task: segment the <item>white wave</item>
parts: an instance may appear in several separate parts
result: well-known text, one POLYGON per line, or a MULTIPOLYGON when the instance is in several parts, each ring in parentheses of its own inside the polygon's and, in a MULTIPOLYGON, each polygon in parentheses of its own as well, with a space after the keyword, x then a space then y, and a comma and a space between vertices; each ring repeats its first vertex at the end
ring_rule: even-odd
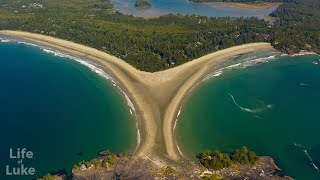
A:
POLYGON ((12 40, 3 38, 0 38, 0 42, 4 43, 11 42, 12 42, 12 40))
POLYGON ((243 111, 249 112, 252 113, 258 113, 264 111, 268 109, 271 109, 272 107, 272 105, 270 104, 265 107, 256 109, 251 109, 243 107, 239 105, 238 104, 235 100, 234 96, 232 94, 228 93, 229 95, 232 99, 235 105, 243 111))
POLYGON ((231 65, 225 68, 226 69, 230 69, 239 67, 243 64, 241 63, 236 63, 238 64, 231 65))
POLYGON ((132 102, 127 94, 118 86, 116 87, 124 94, 128 107, 129 105, 129 110, 132 115, 134 114, 136 117, 135 108, 132 102))
POLYGON ((136 126, 137 130, 137 147, 136 150, 138 148, 141 142, 141 136, 140 131, 138 125, 136 125, 137 127, 136 126))
POLYGON ((214 77, 218 77, 218 76, 222 75, 224 68, 220 68, 222 69, 217 70, 210 74, 205 77, 202 81, 205 81, 210 79, 214 77))
POLYGON ((178 118, 181 112, 181 106, 180 108, 177 115, 173 128, 173 132, 174 132, 178 121, 178 118))
MULTIPOLYGON (((181 113, 182 105, 179 110, 174 124, 173 128, 173 132, 174 134, 175 130, 178 120, 178 116, 179 117, 181 113)), ((181 156, 184 157, 184 156, 178 144, 176 143, 175 143, 178 150, 181 156)))
MULTIPOLYGON (((46 48, 35 44, 22 41, 18 41, 19 44, 25 44, 25 45, 38 47, 47 53, 52 54, 55 56, 63 58, 67 58, 75 61, 87 67, 91 70, 96 73, 100 76, 106 79, 111 81, 113 84, 113 86, 116 86, 124 95, 126 99, 127 103, 127 104, 131 109, 130 108, 130 113, 133 114, 132 110, 133 111, 135 112, 135 108, 129 97, 127 95, 117 84, 117 83, 109 74, 105 73, 106 72, 102 69, 98 67, 101 65, 95 63, 91 61, 81 59, 55 50, 53 50, 50 48, 46 48)), ((139 128, 137 122, 137 142, 138 144, 137 148, 140 144, 141 138, 139 128)), ((0 38, 1 42, 6 41, 12 41, 10 40, 5 39, 1 39, 0 38)))
POLYGON ((275 54, 274 56, 273 54, 272 56, 266 57, 255 59, 248 61, 247 61, 243 63, 242 62, 242 67, 244 68, 256 65, 261 63, 265 63, 270 61, 271 60, 275 60, 276 58, 275 54))
POLYGON ((204 78, 203 80, 197 83, 193 86, 191 87, 188 93, 189 95, 202 81, 206 81, 205 80, 204 78))
POLYGON ((184 156, 178 144, 176 143, 177 148, 181 156, 184 157, 184 156))
MULTIPOLYGON (((93 62, 74 57, 70 55, 65 54, 61 52, 49 49, 43 48, 42 49, 43 51, 47 53, 53 54, 55 56, 59 57, 66 58, 77 61, 79 63, 87 67, 94 72, 100 76, 106 79, 111 80, 114 85, 116 84, 116 83, 112 77, 104 72, 105 71, 97 67, 98 65, 93 62)), ((29 45, 33 46, 32 45, 34 44, 28 43, 23 43, 29 45)), ((36 44, 35 46, 37 46, 36 44)))
POLYGON ((16 43, 20 44, 24 44, 30 46, 36 47, 40 47, 41 49, 41 46, 31 43, 22 41, 19 41, 16 43))
POLYGON ((125 96, 127 103, 128 106, 134 111, 135 111, 135 108, 133 104, 128 96, 128 95, 123 92, 125 96))
POLYGON ((290 55, 294 57, 297 56, 311 55, 315 55, 317 53, 311 52, 299 52, 301 53, 290 55))
POLYGON ((53 50, 49 48, 42 48, 44 52, 52 54, 59 57, 66 58, 77 61, 79 63, 87 67, 94 72, 100 76, 106 79, 111 81, 113 84, 113 86, 116 86, 124 95, 131 114, 133 114, 134 111, 135 113, 135 108, 132 102, 126 93, 118 86, 117 87, 117 83, 109 74, 105 73, 106 72, 102 69, 98 67, 101 66, 93 62, 74 57, 70 55, 65 54, 61 52, 53 50))
POLYGON ((246 68, 252 66, 254 66, 258 64, 269 62, 270 60, 274 60, 276 59, 276 55, 271 55, 271 56, 254 59, 251 58, 256 58, 256 56, 251 57, 247 58, 246 59, 244 62, 235 64, 213 71, 214 72, 206 76, 203 80, 204 81, 211 79, 211 78, 219 76, 223 74, 224 70, 237 69, 241 69, 246 68), (251 59, 253 60, 248 60, 251 59))

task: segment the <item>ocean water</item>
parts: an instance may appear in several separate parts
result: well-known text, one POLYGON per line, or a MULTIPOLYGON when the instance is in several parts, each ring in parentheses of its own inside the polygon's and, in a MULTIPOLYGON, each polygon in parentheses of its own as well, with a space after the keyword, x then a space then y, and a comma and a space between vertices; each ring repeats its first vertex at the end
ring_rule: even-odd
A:
POLYGON ((149 16, 154 16, 171 13, 176 14, 178 13, 183 14, 187 14, 192 15, 192 14, 208 16, 224 17, 228 16, 233 17, 246 17, 255 16, 260 18, 264 18, 264 16, 269 14, 277 8, 277 5, 269 9, 262 10, 243 8, 237 8, 226 6, 221 3, 195 3, 188 0, 149 0, 152 4, 152 8, 138 8, 134 6, 136 0, 111 0, 114 5, 116 10, 123 13, 136 16, 148 17, 149 16))
POLYGON ((95 68, 96 73, 78 62, 67 58, 56 56, 37 47, 1 40, 0 47, 0 134, 0 179, 32 179, 53 171, 65 171, 69 173, 73 165, 78 162, 96 157, 99 151, 108 149, 112 152, 124 152, 133 153, 137 145, 137 133, 135 117, 130 112, 124 95, 115 87, 111 81, 104 78, 97 73, 102 73, 95 68), (15 155, 18 148, 25 148, 34 154, 32 159, 24 159, 22 164, 26 167, 35 167, 35 176, 5 176, 6 165, 9 165, 10 169, 20 167, 19 160, 10 158, 10 147, 15 155))
POLYGON ((313 180, 320 179, 319 169, 320 165, 320 118, 319 114, 320 100, 320 56, 312 55, 291 57, 287 56, 269 56, 265 58, 259 58, 258 63, 241 63, 213 74, 211 79, 205 81, 191 92, 182 108, 177 124, 176 132, 176 139, 184 156, 194 160, 196 154, 206 150, 220 150, 228 152, 245 145, 259 155, 267 155, 273 157, 279 167, 283 170, 282 172, 298 180, 313 180), (318 61, 318 66, 312 63, 318 61))

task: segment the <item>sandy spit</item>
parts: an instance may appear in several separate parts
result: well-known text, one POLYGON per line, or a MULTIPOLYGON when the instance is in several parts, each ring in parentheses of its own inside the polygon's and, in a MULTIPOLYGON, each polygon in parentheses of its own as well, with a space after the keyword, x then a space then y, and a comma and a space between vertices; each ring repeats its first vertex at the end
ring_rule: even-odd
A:
POLYGON ((177 147, 175 140, 173 127, 178 113, 184 99, 190 90, 202 80, 207 74, 211 73, 213 68, 224 62, 225 62, 238 55, 253 52, 274 50, 269 43, 255 43, 237 46, 209 54, 174 68, 163 71, 152 73, 140 71, 118 58, 96 49, 72 42, 42 35, 18 31, 0 31, 0 34, 26 40, 43 46, 52 48, 61 52, 77 57, 90 60, 103 66, 106 71, 115 79, 118 81, 121 88, 129 97, 132 101, 136 110, 140 133, 141 133, 141 142, 137 149, 136 154, 142 157, 156 156, 173 160, 179 160, 183 159, 177 147))

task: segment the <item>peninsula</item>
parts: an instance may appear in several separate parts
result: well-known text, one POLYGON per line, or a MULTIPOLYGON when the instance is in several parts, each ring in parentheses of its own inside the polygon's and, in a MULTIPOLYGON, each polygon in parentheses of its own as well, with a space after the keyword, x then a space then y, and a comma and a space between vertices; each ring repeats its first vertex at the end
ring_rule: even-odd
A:
MULTIPOLYGON (((164 175, 173 170, 167 164, 185 163, 187 159, 180 151, 175 139, 175 124, 180 109, 191 90, 199 84, 218 67, 225 63, 231 63, 243 55, 256 52, 274 52, 278 51, 289 54, 294 54, 303 51, 310 51, 320 54, 320 38, 319 34, 320 16, 319 8, 320 4, 318 0, 276 0, 282 5, 269 15, 275 19, 273 23, 254 17, 208 17, 196 15, 169 14, 155 18, 146 19, 123 14, 115 10, 110 0, 81 0, 76 4, 70 1, 58 3, 51 0, 40 0, 37 4, 27 1, 5 0, 0 3, 0 35, 14 39, 18 39, 52 49, 68 55, 93 62, 98 65, 117 82, 118 86, 124 91, 133 104, 141 136, 140 142, 133 156, 117 157, 120 162, 141 162, 140 170, 145 168, 141 165, 159 166, 158 170, 163 170, 164 175)), ((277 169, 271 159, 267 157, 257 161, 259 165, 264 164, 272 164, 272 170, 277 169)), ((151 7, 150 2, 145 0, 137 0, 135 7, 151 7)), ((197 2, 230 2, 226 0, 190 0, 197 2)), ((188 171, 203 170, 201 165, 200 169, 194 168, 188 171)), ((216 155, 213 153, 206 157, 212 158, 216 155)), ((247 172, 249 167, 245 167, 242 172, 247 172)), ((250 171, 257 167, 249 166, 250 171)), ((266 169, 258 168, 260 173, 266 169)), ((231 3, 237 3, 241 0, 235 0, 231 3)), ((184 174, 186 170, 182 170, 180 174, 184 174)), ((230 161, 231 165, 237 161, 230 161)), ((272 0, 263 0, 267 3, 272 0)), ((242 3, 235 6, 244 6, 242 3)))
POLYGON ((1 31, 0 34, 10 36, 14 38, 20 38, 40 45, 52 48, 64 53, 70 54, 77 57, 93 61, 102 65, 111 76, 118 81, 121 87, 128 95, 134 104, 139 122, 139 127, 141 131, 141 142, 136 153, 138 156, 145 157, 153 155, 167 159, 176 160, 182 160, 183 158, 178 149, 175 142, 173 127, 180 107, 184 98, 193 87, 205 78, 208 73, 212 72, 213 68, 226 61, 231 61, 233 57, 252 52, 263 51, 275 51, 269 43, 253 43, 234 47, 212 53, 177 67, 163 71, 152 73, 137 70, 122 60, 106 53, 98 50, 68 41, 42 35, 24 32, 14 31, 1 31))

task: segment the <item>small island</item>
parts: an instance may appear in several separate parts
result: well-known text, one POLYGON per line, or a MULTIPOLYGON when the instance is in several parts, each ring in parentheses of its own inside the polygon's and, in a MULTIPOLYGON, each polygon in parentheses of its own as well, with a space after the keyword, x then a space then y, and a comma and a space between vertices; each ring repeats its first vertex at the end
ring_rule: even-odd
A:
POLYGON ((148 8, 152 6, 152 4, 147 0, 136 0, 135 5, 135 7, 146 8, 148 8))

